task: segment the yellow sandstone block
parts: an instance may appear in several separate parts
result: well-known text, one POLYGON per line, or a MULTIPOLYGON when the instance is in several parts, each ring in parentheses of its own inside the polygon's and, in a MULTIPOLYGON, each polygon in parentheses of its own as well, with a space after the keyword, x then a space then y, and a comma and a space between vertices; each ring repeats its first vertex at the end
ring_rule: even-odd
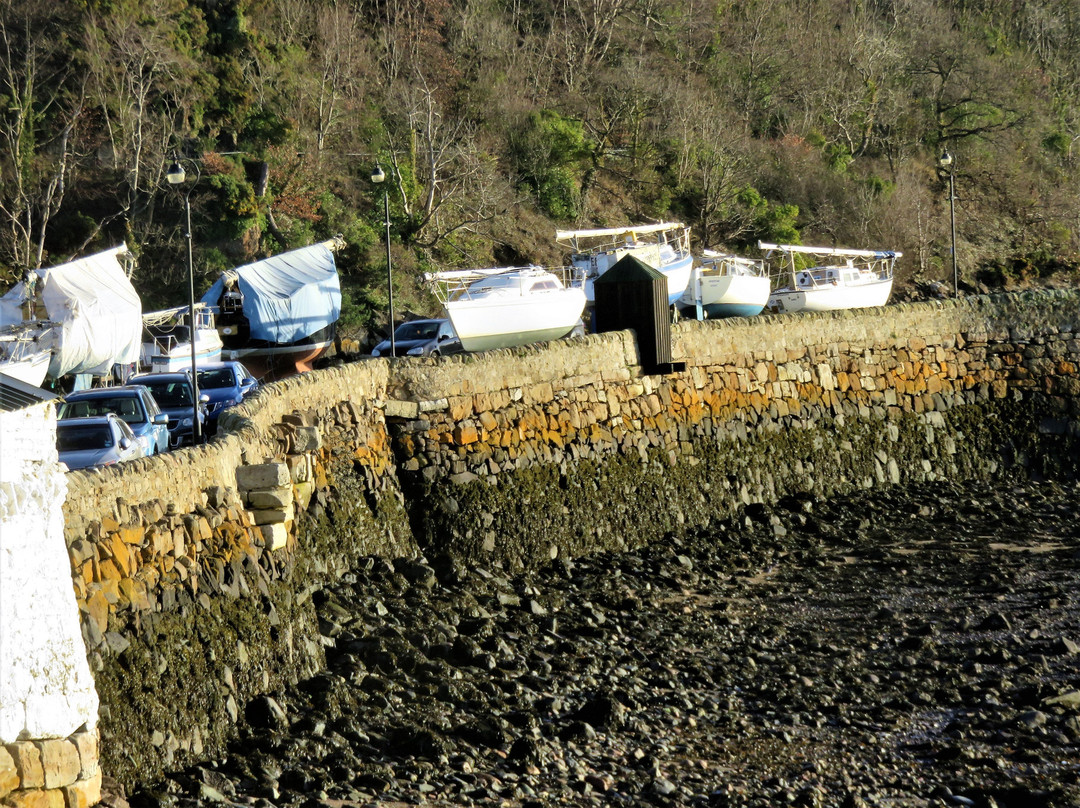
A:
POLYGON ((113 560, 101 561, 98 567, 98 580, 104 581, 107 580, 118 581, 123 577, 113 560))
POLYGON ((44 773, 44 784, 48 790, 58 789, 73 783, 78 779, 81 769, 81 763, 78 749, 73 743, 66 739, 49 739, 35 742, 41 753, 41 760, 44 773))
POLYGON ((2 799, 16 789, 20 787, 21 782, 20 775, 16 762, 11 753, 5 747, 0 747, 0 799, 2 799))
POLYGON ((465 425, 454 428, 453 435, 453 442, 458 445, 462 446, 471 444, 479 441, 479 434, 475 426, 469 425, 465 425))
POLYGON ((65 808, 64 794, 61 789, 42 790, 38 789, 15 791, 5 799, 5 808, 65 808))
POLYGON ((80 780, 85 780, 95 775, 98 775, 100 786, 99 744, 98 731, 96 730, 85 732, 78 732, 69 737, 76 747, 80 758, 80 780))
POLYGON ((65 808, 88 808, 98 803, 101 798, 101 783, 102 775, 99 769, 93 776, 79 780, 62 790, 65 798, 65 808))
POLYGON ((143 582, 133 578, 126 578, 120 582, 120 587, 121 595, 129 601, 133 609, 140 611, 147 610, 151 607, 146 592, 146 586, 143 582))
POLYGON ((109 610, 109 603, 102 591, 98 589, 87 598, 86 605, 87 616, 92 620, 100 631, 104 633, 107 629, 109 610))
POLYGON ((458 397, 449 400, 450 418, 456 421, 461 420, 473 414, 473 403, 471 397, 458 397))
POLYGON ((120 540, 126 544, 133 545, 141 545, 144 535, 142 528, 138 526, 126 526, 121 528, 118 534, 120 540))
POLYGON ((119 534, 113 534, 110 543, 110 550, 112 554, 112 560, 123 576, 129 575, 131 570, 130 553, 128 545, 124 543, 119 534))

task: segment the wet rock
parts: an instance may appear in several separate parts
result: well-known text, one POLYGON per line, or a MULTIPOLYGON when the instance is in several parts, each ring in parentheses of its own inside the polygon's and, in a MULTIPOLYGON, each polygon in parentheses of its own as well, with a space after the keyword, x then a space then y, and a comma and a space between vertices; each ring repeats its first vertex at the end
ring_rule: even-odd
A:
POLYGON ((288 717, 278 702, 270 696, 264 696, 255 699, 246 706, 245 713, 245 718, 255 728, 266 730, 285 730, 288 726, 288 717))
POLYGON ((556 561, 518 577, 448 559, 366 559, 343 581, 313 595, 327 645, 327 670, 284 692, 249 703, 228 760, 146 787, 139 805, 162 799, 198 800, 200 783, 254 808, 376 803, 501 805, 616 804, 748 806, 803 805, 988 805, 1056 808, 1080 804, 1080 780, 1069 766, 1080 731, 1071 638, 1080 636, 1077 538, 1071 522, 1078 488, 933 484, 832 500, 791 499, 775 507, 755 506, 706 532, 626 553, 556 561), (1060 520, 1063 551, 1025 553, 993 549, 1030 543, 1033 526, 1049 533, 1060 520))
POLYGON ((1051 653, 1062 655, 1074 656, 1080 653, 1080 645, 1067 638, 1062 637, 1057 639, 1051 647, 1051 653))
POLYGON ((626 709, 619 701, 608 695, 602 695, 590 699, 576 712, 575 718, 594 727, 617 728, 625 722, 626 709))

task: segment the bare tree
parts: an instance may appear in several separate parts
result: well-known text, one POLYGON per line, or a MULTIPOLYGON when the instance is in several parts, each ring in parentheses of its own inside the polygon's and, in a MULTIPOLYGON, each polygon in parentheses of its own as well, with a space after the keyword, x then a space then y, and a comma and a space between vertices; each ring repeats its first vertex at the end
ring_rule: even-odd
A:
POLYGON ((66 15, 57 16, 52 4, 7 0, 0 5, 0 96, 4 101, 0 116, 0 141, 5 146, 0 152, 0 216, 3 220, 4 236, 0 241, 0 255, 13 266, 22 269, 40 267, 44 256, 44 243, 50 221, 60 209, 74 162, 72 143, 82 109, 82 86, 68 57, 59 51, 57 27, 67 20, 66 15))
POLYGON ((417 75, 413 84, 399 89, 398 104, 405 111, 388 134, 390 158, 395 170, 396 197, 404 213, 404 239, 423 247, 433 247, 456 231, 488 221, 503 209, 498 195, 489 193, 495 182, 495 163, 477 144, 472 126, 463 119, 446 120, 434 94, 422 76, 417 75))
POLYGON ((552 29, 550 57, 562 66, 562 75, 565 86, 571 90, 575 89, 589 72, 605 59, 610 49, 618 21, 630 11, 634 0, 556 0, 552 29))
POLYGON ((380 61, 385 73, 385 86, 392 86, 400 79, 416 69, 427 70, 435 57, 435 47, 443 42, 442 30, 449 10, 449 0, 363 0, 362 5, 369 9, 369 14, 376 24, 375 33, 376 45, 383 55, 380 61))
POLYGON ((88 62, 91 94, 101 119, 106 142, 98 154, 120 180, 112 197, 115 210, 109 219, 126 218, 131 227, 161 186, 166 157, 173 149, 177 132, 190 132, 200 121, 191 120, 191 111, 202 107, 194 101, 198 91, 190 77, 199 75, 186 34, 198 38, 200 33, 185 25, 187 5, 179 0, 127 0, 133 8, 114 8, 110 14, 91 17, 86 28, 86 54, 88 62))

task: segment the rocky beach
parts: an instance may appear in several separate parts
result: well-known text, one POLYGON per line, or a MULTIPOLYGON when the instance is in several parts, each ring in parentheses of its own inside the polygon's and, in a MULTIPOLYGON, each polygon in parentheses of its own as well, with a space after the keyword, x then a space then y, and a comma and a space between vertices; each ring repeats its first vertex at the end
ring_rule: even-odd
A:
POLYGON ((483 805, 921 806, 949 805, 1009 808, 1080 805, 1080 531, 1076 518, 1077 484, 941 484, 872 491, 833 501, 794 496, 771 507, 755 505, 704 533, 625 554, 561 560, 524 574, 461 565, 450 558, 369 559, 339 584, 314 592, 328 668, 294 688, 257 699, 243 708, 242 736, 222 759, 204 761, 127 795, 106 780, 106 805, 179 806, 214 803, 250 806, 483 805))

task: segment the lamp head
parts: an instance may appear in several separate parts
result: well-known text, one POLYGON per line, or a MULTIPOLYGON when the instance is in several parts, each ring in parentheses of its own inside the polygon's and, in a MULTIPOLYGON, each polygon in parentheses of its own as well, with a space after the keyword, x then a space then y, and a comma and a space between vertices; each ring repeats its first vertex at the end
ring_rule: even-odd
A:
POLYGON ((953 157, 946 149, 942 154, 938 161, 940 166, 943 168, 948 168, 952 165, 953 161, 953 157))
POLYGON ((385 179, 385 173, 379 164, 377 164, 371 174, 371 181, 375 184, 382 183, 385 179))
POLYGON ((172 185, 180 185, 186 180, 186 173, 179 161, 175 161, 168 170, 166 176, 168 182, 172 185))

